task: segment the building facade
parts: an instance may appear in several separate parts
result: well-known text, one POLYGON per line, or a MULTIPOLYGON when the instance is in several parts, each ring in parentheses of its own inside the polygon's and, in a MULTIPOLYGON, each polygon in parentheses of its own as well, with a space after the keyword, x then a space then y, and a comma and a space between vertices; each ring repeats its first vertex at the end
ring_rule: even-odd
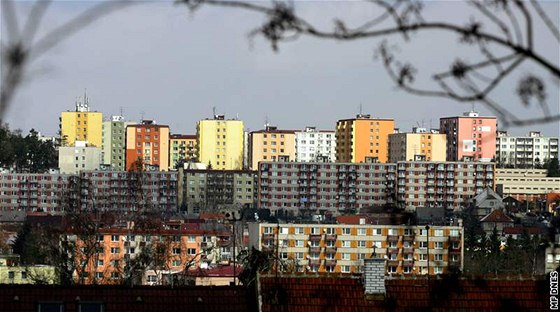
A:
POLYGON ((167 225, 157 230, 148 231, 140 229, 112 228, 101 228, 96 236, 92 237, 69 233, 63 236, 64 240, 72 242, 78 246, 75 252, 69 251, 70 256, 76 263, 74 274, 74 279, 86 284, 121 284, 126 277, 130 266, 137 256, 142 255, 142 251, 146 248, 157 250, 153 255, 157 260, 152 261, 138 282, 150 285, 162 284, 163 275, 170 275, 189 270, 194 270, 223 262, 228 262, 232 259, 231 232, 224 227, 208 227, 204 224, 184 224, 167 225))
POLYGON ((560 192, 560 177, 547 177, 547 170, 543 169, 510 169, 500 168, 496 170, 496 178, 497 192, 501 194, 503 198, 510 196, 519 201, 546 201, 547 194, 560 192))
POLYGON ((169 169, 175 169, 180 162, 197 162, 196 147, 196 135, 192 135, 170 134, 169 151, 169 169))
POLYGON ((438 130, 428 130, 424 128, 413 128, 413 133, 394 133, 389 135, 389 162, 394 163, 401 161, 411 161, 416 159, 416 156, 420 156, 427 161, 446 161, 446 134, 440 134, 438 130))
POLYGON ((182 169, 179 169, 179 202, 181 209, 192 214, 197 214, 201 212, 218 212, 222 209, 229 208, 240 208, 246 206, 252 207, 256 204, 258 196, 258 180, 256 171, 242 170, 212 170, 182 169))
POLYGON ((102 149, 99 147, 87 145, 85 141, 75 141, 73 146, 60 146, 58 152, 58 162, 60 173, 67 174, 75 174, 83 170, 99 170, 102 163, 102 149))
POLYGON ((457 209, 467 207, 473 198, 487 187, 495 190, 495 163, 463 162, 397 162, 396 202, 398 207, 412 210, 416 207, 443 207, 449 209, 457 209))
POLYGON ((510 136, 506 131, 499 131, 496 140, 496 161, 498 166, 504 168, 536 168, 559 156, 558 149, 559 137, 543 137, 540 132, 531 131, 528 136, 510 136))
POLYGON ((496 136, 497 124, 496 117, 485 117, 481 116, 476 112, 465 112, 462 116, 440 118, 440 133, 445 134, 447 143, 447 161, 454 161, 469 160, 490 162, 495 158, 496 152, 496 136))
POLYGON ((92 146, 102 147, 102 123, 103 117, 101 112, 96 112, 90 111, 89 104, 89 100, 85 94, 84 96, 77 99, 75 111, 70 111, 62 112, 59 121, 60 138, 62 146, 73 146, 76 141, 87 141, 92 146))
POLYGON ((297 270, 301 272, 340 273, 363 273, 364 259, 374 256, 387 259, 385 269, 387 274, 419 275, 424 274, 443 274, 462 269, 463 265, 463 228, 459 226, 432 226, 427 229, 423 226, 385 225, 363 224, 289 224, 249 223, 250 246, 263 251, 278 252, 281 260, 293 263, 297 270))
POLYGON ((4 173, 0 175, 0 210, 7 211, 46 212, 52 213, 63 212, 62 198, 67 194, 67 186, 70 175, 60 174, 26 174, 4 173))
POLYGON ((169 127, 166 125, 158 125, 155 121, 149 120, 143 120, 141 124, 127 125, 126 146, 126 170, 130 170, 132 165, 141 159, 145 166, 163 171, 167 171, 169 167, 169 127))
POLYGON ((215 115, 213 119, 200 120, 197 124, 197 131, 198 161, 210 165, 212 169, 229 170, 237 170, 242 169, 243 163, 244 131, 244 126, 242 121, 236 119, 226 120, 224 115, 215 115))
POLYGON ((111 116, 111 120, 105 121, 103 122, 102 131, 102 154, 103 164, 108 166, 113 170, 121 171, 126 169, 126 127, 134 123, 125 121, 123 116, 111 116))
POLYGON ((370 115, 365 115, 359 114, 356 118, 337 121, 336 134, 336 161, 342 163, 379 162, 384 163, 388 161, 389 152, 389 134, 394 133, 394 119, 388 119, 371 118, 370 115))
POLYGON ((273 211, 284 210, 293 214, 329 212, 337 213, 346 212, 355 212, 360 208, 372 206, 381 206, 392 202, 395 194, 391 195, 396 179, 396 165, 367 163, 358 164, 350 163, 317 163, 273 162, 261 162, 259 168, 259 208, 267 208, 273 211))
POLYGON ((296 131, 295 134, 296 155, 295 162, 336 162, 336 138, 335 131, 323 130, 318 130, 314 127, 307 127, 302 131, 296 131))
POLYGON ((390 205, 405 209, 413 210, 417 207, 444 207, 450 209, 465 207, 473 197, 487 187, 494 188, 494 171, 495 167, 493 163, 483 164, 472 162, 402 162, 382 164, 376 163, 305 163, 283 162, 262 162, 259 167, 259 183, 258 206, 276 211, 283 210, 294 214, 311 213, 352 213, 361 208, 390 205))
POLYGON ((256 170, 260 161, 279 161, 277 160, 291 161, 295 160, 296 156, 295 137, 295 131, 291 130, 279 130, 275 127, 267 125, 264 130, 254 131, 249 134, 249 153, 251 169, 256 170))

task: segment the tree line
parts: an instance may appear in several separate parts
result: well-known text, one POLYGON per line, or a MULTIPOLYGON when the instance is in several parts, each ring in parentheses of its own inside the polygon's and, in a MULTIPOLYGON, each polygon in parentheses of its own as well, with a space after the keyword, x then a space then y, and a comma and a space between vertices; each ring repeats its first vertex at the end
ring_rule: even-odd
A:
POLYGON ((39 133, 32 128, 27 135, 23 135, 21 130, 11 131, 7 125, 0 125, 0 168, 8 169, 20 173, 42 173, 58 167, 58 153, 52 141, 43 141, 39 139, 39 133))

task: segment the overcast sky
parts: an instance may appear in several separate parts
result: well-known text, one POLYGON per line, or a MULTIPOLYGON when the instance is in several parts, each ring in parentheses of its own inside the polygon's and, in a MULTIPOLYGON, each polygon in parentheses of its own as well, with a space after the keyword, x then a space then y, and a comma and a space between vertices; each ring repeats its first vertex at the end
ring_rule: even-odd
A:
MULTIPOLYGON (((416 125, 438 127, 440 117, 458 115, 472 107, 439 98, 424 98, 408 94, 395 88, 378 60, 374 60, 374 50, 380 40, 368 40, 352 42, 337 42, 307 38, 282 44, 278 53, 272 51, 268 43, 261 39, 249 40, 247 34, 264 20, 260 15, 239 10, 206 7, 192 15, 185 7, 166 2, 153 2, 138 5, 110 14, 66 40, 34 63, 32 76, 18 92, 6 120, 12 128, 35 129, 50 135, 57 133, 60 111, 73 110, 76 97, 87 91, 92 109, 103 112, 105 116, 119 114, 121 108, 126 119, 138 121, 143 117, 170 126, 172 133, 194 134, 197 120, 212 117, 212 108, 229 117, 239 116, 249 130, 262 129, 266 118, 279 128, 300 129, 311 125, 333 130, 337 119, 353 118, 362 104, 362 111, 377 117, 394 118, 398 128, 405 131, 416 125)), ((407 45, 401 45, 399 56, 414 61, 420 69, 446 69, 450 59, 458 55, 474 61, 474 52, 458 44, 455 37, 439 33, 430 33, 423 36, 417 36, 407 45)), ((334 16, 342 16, 356 25, 377 13, 369 5, 322 1, 297 3, 298 12, 322 26, 331 28, 334 16)), ((45 32, 75 16, 89 6, 89 2, 58 1, 51 5, 40 32, 45 32)), ((538 115, 536 108, 522 108, 515 94, 516 77, 505 81, 494 98, 521 116, 538 115)), ((426 14, 441 19, 468 21, 464 8, 454 1, 432 2, 426 7, 426 14)), ((559 64, 559 46, 552 36, 538 37, 537 47, 547 58, 559 64)), ((559 109, 559 84, 544 72, 535 72, 546 79, 550 106, 557 114, 559 109)), ((532 130, 540 130, 548 135, 559 136, 559 122, 550 124, 508 129, 516 135, 532 130)), ((557 0, 543 3, 558 26, 559 6, 557 0)), ((527 63, 517 74, 522 75, 534 70, 532 64, 527 63)), ((478 103, 475 108, 485 116, 492 113, 478 103)), ((28 6, 19 2, 20 14, 25 15, 28 6)), ((539 35, 547 33, 542 25, 537 25, 539 35)), ((395 38, 393 42, 401 44, 402 40, 395 38)))

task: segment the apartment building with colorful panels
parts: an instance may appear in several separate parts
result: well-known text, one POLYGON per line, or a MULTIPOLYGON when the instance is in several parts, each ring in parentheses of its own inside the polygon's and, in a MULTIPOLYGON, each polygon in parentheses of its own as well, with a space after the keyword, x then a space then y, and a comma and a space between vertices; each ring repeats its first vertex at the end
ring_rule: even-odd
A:
MULTIPOLYGON (((95 283, 100 284, 121 284, 126 275, 127 267, 147 248, 155 249, 152 263, 158 263, 157 267, 150 266, 146 268, 146 272, 153 270, 173 274, 187 270, 202 268, 221 263, 230 263, 233 255, 231 233, 225 226, 213 223, 167 223, 156 230, 148 230, 131 227, 120 227, 102 228, 98 230, 97 235, 86 235, 70 232, 61 237, 61 246, 76 244, 76 249, 69 249, 69 253, 75 261, 75 270, 73 274, 73 278, 87 284, 95 283)), ((153 277, 145 276, 142 284, 154 283, 153 277)))
POLYGON ((339 218, 338 224, 297 224, 249 223, 250 246, 263 251, 278 253, 278 257, 285 261, 294 261, 299 272, 338 273, 363 273, 364 259, 373 257, 386 258, 386 273, 407 275, 442 274, 462 269, 463 265, 463 253, 464 236, 463 226, 386 225, 376 225, 375 221, 363 216, 349 216, 343 219, 339 218))

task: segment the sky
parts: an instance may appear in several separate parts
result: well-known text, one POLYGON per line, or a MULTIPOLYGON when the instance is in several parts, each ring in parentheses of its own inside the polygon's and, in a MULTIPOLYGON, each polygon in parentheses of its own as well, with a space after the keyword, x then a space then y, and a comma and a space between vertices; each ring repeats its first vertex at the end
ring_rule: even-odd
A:
MULTIPOLYGON (((9 110, 6 121, 11 127, 26 131, 33 127, 47 135, 57 134, 60 112, 74 109, 76 97, 87 92, 92 110, 101 111, 105 117, 122 113, 127 120, 151 119, 170 126, 172 133, 195 134, 197 120, 212 117, 214 107, 217 113, 243 120, 248 131, 262 129, 266 121, 283 129, 302 129, 308 126, 334 130, 337 120, 351 118, 361 111, 374 117, 394 118, 398 129, 409 130, 415 126, 438 127, 440 117, 460 115, 471 108, 471 104, 460 104, 448 99, 420 97, 400 91, 388 77, 380 61, 373 56, 380 39, 340 42, 304 37, 298 40, 281 44, 279 52, 274 52, 263 38, 249 39, 248 33, 264 21, 263 17, 254 13, 233 9, 205 7, 191 14, 186 7, 167 1, 141 3, 105 16, 64 41, 34 62, 25 84, 19 89, 9 110)), ((456 38, 442 33, 415 35, 407 44, 398 36, 389 41, 399 45, 399 57, 413 61, 427 78, 433 70, 443 71, 456 56, 475 61, 475 53, 471 48, 459 45, 456 38)), ((297 12, 320 27, 331 30, 334 17, 343 17, 351 27, 376 15, 377 11, 370 5, 355 2, 317 1, 300 1, 296 3, 297 12)), ((523 108, 515 94, 516 82, 520 76, 534 71, 547 81, 548 99, 552 111, 558 113, 560 100, 560 84, 527 61, 513 78, 504 81, 495 94, 495 100, 521 116, 538 115, 540 111, 534 107, 523 108)), ((42 22, 39 37, 88 8, 95 3, 80 1, 55 1, 42 22)), ((429 1, 425 9, 427 15, 440 19, 466 22, 470 18, 460 3, 449 1, 429 1)), ((543 25, 537 24, 537 49, 555 64, 559 63, 559 43, 547 35, 543 25)), ((514 134, 521 134, 538 129, 548 136, 560 136, 559 122, 507 130, 514 134)), ((549 1, 542 4, 558 26, 559 2, 549 1)), ((28 14, 29 2, 18 2, 19 17, 28 14)), ((474 108, 483 115, 493 115, 483 106, 477 103, 474 108)))

